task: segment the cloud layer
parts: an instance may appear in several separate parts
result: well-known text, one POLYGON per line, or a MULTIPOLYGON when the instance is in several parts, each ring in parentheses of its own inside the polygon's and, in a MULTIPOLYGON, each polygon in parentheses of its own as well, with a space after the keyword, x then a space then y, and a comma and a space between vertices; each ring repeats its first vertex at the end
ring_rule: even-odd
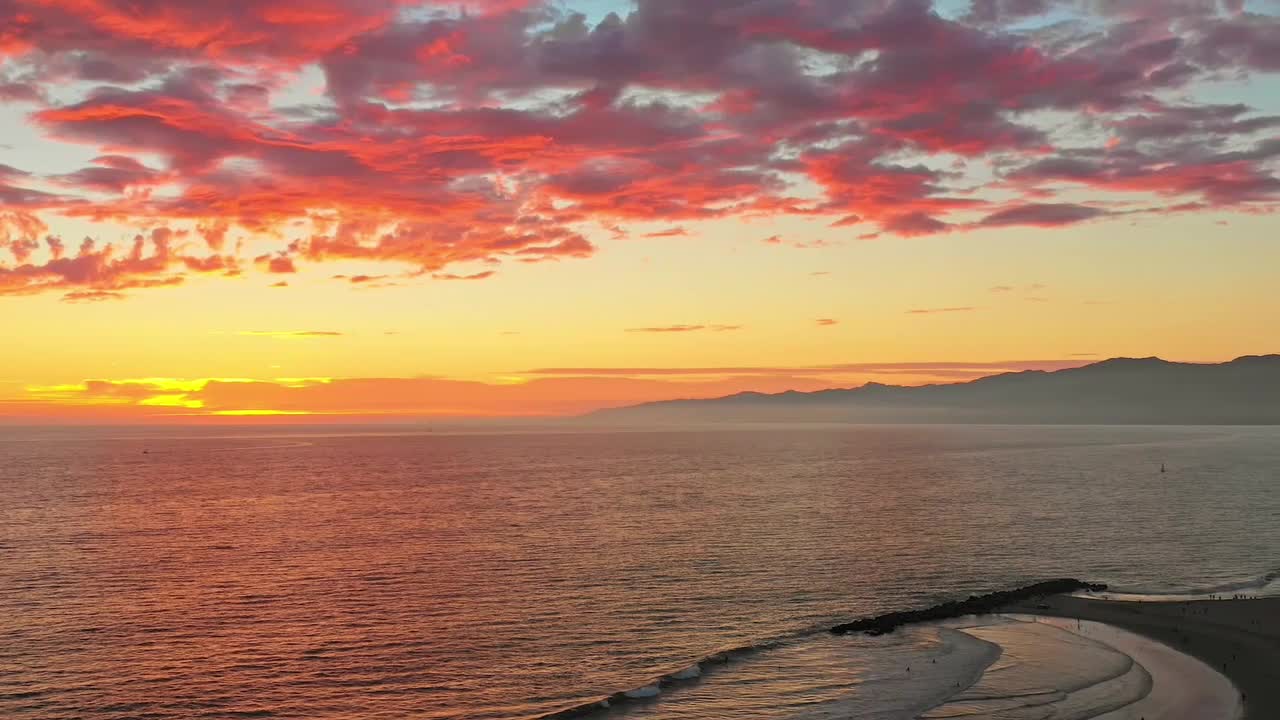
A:
POLYGON ((61 293, 71 302, 110 299, 138 289, 177 285, 192 275, 290 274, 311 264, 339 261, 384 262, 397 277, 484 281, 503 265, 587 258, 593 254, 592 229, 661 222, 648 238, 680 238, 689 222, 779 215, 814 219, 849 237, 907 237, 1005 227, 1056 228, 1138 212, 1271 211, 1280 195, 1280 119, 1239 102, 1204 101, 1203 85, 1280 73, 1280 20, 1273 6, 1197 0, 1174 3, 974 0, 965 12, 947 14, 926 0, 698 0, 636 0, 599 19, 536 0, 343 0, 200 3, 126 0, 0 0, 0 102, 20 110, 49 143, 88 148, 93 158, 79 168, 0 167, 0 294, 61 293), (128 229, 128 241, 64 237, 63 219, 128 229))
POLYGON ((906 385, 969 380, 998 373, 1031 370, 1054 370, 1086 364, 1084 359, 994 362, 855 363, 792 367, 687 367, 537 368, 514 373, 519 382, 490 383, 430 377, 246 379, 233 378, 89 380, 73 384, 26 387, 18 397, 0 398, 0 423, 10 416, 25 420, 171 422, 278 415, 294 421, 305 415, 314 421, 441 416, 556 416, 577 414, 596 409, 677 397, 692 398, 717 397, 744 391, 775 392, 859 385, 871 379, 906 385))

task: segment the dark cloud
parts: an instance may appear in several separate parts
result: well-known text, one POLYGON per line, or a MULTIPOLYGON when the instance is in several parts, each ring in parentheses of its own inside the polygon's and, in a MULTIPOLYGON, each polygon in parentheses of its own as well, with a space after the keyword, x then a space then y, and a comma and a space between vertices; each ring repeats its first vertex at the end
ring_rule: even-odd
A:
POLYGON ((1105 210, 1097 208, 1073 204, 1061 203, 1048 204, 1040 203, 1018 205, 1002 209, 988 215, 977 223, 982 226, 1005 226, 1026 225, 1044 227, 1054 227, 1073 224, 1097 218, 1107 214, 1105 210))
POLYGON ((661 230, 644 234, 644 237, 653 238, 678 237, 684 237, 690 234, 684 227, 677 226, 661 230))

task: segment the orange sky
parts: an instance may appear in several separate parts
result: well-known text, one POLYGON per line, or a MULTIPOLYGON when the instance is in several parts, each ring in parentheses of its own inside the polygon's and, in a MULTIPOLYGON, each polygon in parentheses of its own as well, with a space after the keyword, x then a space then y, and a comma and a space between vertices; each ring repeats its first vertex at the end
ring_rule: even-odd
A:
POLYGON ((241 13, 217 4, 175 3, 159 14, 123 0, 18 0, 0 11, 0 148, 0 327, 7 342, 0 367, 0 422, 340 422, 452 416, 557 416, 658 399, 892 383, 958 382, 998 372, 1067 367, 1119 355, 1209 362, 1277 350, 1280 208, 1280 17, 1268 3, 1074 4, 814 0, 777 15, 768 2, 727 13, 727 0, 675 4, 652 0, 329 2, 314 13, 298 13, 291 0, 266 0, 241 13))

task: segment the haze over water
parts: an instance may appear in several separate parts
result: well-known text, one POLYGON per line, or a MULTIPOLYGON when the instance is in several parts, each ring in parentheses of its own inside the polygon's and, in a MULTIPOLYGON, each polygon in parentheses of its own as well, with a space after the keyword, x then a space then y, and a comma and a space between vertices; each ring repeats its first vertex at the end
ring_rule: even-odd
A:
MULTIPOLYGON (((1280 428, 849 427, 707 431, 484 433, 175 429, 3 431, 0 440, 0 717, 28 720, 254 717, 528 719, 645 685, 730 648, 755 648, 696 682, 611 712, 669 718, 811 717, 850 706, 904 718, 921 709, 891 707, 895 698, 931 696, 982 671, 984 644, 958 633, 922 628, 878 639, 807 634, 837 621, 1049 577, 1074 576, 1146 593, 1243 584, 1280 566, 1280 498, 1273 490, 1280 461, 1280 428), (925 657, 929 670, 906 679, 899 667, 925 657)), ((1101 664, 1124 673, 1124 657, 1071 655, 1081 667, 1101 664)))

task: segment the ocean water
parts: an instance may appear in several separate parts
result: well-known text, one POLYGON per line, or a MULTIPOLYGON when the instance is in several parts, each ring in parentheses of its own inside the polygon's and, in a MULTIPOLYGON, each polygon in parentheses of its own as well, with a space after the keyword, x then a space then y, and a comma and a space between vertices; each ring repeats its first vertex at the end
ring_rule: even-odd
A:
POLYGON ((943 717, 968 702, 978 717, 1045 717, 1031 705, 1071 709, 1055 717, 1094 717, 1144 690, 1142 673, 1122 653, 1051 627, 917 627, 879 638, 824 633, 835 622, 1052 577, 1074 576, 1144 595, 1266 585, 1280 565, 1280 428, 849 426, 634 432, 467 432, 396 430, 0 429, 0 717, 21 720, 106 720, 218 718, 531 720, 546 717, 714 719, 943 717))

